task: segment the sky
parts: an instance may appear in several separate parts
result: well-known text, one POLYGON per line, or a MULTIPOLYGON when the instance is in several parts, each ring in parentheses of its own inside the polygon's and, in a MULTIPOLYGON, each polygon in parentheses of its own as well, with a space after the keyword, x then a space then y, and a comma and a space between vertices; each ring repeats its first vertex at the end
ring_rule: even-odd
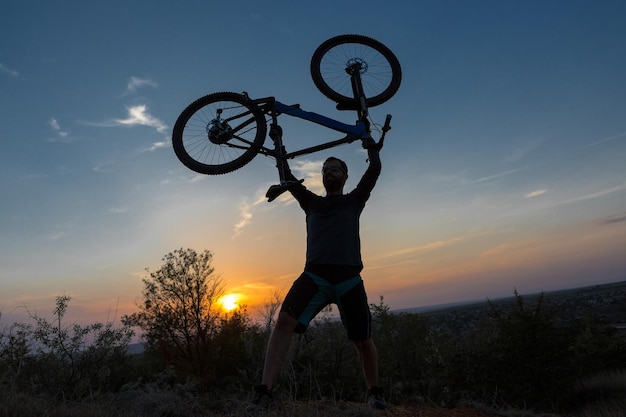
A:
MULTIPOLYGON (((171 147, 171 131, 180 112, 196 98, 218 91, 248 92, 252 98, 268 96, 352 124, 355 114, 340 111, 313 86, 308 65, 316 46, 336 35, 355 33, 378 39, 394 52, 402 65, 403 81, 396 96, 370 111, 375 122, 382 123, 386 114, 394 115, 381 155, 384 170, 361 217, 363 275, 370 302, 384 301, 392 310, 508 296, 516 289, 523 294, 626 280, 626 3, 622 1, 341 1, 178 1, 148 0, 94 2, 3 0, 0 21, 0 322, 26 321, 29 314, 50 315, 57 295, 71 295, 68 319, 88 323, 115 320, 138 309, 144 278, 161 266, 163 256, 181 247, 213 252, 215 273, 224 282, 226 291, 253 314, 276 293, 284 294, 304 266, 306 218, 290 195, 268 204, 263 195, 278 178, 272 159, 260 156, 233 173, 217 176, 195 174, 178 161, 171 147)), ((308 188, 321 194, 320 163, 331 154, 347 161, 351 173, 345 191, 353 189, 368 163, 358 142, 292 160, 292 169, 308 188)), ((338 138, 336 132, 284 116, 282 122, 287 150, 338 138)))

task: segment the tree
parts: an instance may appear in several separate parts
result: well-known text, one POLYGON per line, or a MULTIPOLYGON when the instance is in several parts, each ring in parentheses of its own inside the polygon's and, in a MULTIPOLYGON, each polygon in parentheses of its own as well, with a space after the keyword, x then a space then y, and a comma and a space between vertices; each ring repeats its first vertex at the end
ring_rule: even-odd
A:
POLYGON ((284 298, 281 292, 276 290, 269 296, 271 297, 265 299, 263 304, 261 308, 257 310, 261 318, 261 324, 262 328, 266 334, 268 340, 273 327, 274 327, 277 315, 282 304, 282 299, 284 298))
POLYGON ((156 272, 151 272, 149 278, 144 279, 143 302, 139 305, 140 311, 124 317, 122 321, 127 324, 140 327, 149 349, 155 351, 166 364, 173 366, 181 377, 191 376, 209 384, 215 380, 216 337, 220 327, 220 312, 213 307, 223 292, 224 288, 221 278, 215 275, 212 265, 213 254, 207 250, 199 254, 194 249, 180 249, 169 253, 161 259, 165 262, 156 272))

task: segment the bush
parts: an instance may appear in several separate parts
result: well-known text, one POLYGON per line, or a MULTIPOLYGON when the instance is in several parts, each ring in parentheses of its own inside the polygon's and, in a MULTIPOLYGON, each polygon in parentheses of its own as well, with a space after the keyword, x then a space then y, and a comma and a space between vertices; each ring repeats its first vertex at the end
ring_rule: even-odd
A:
POLYGON ((129 358, 126 354, 133 332, 129 327, 114 328, 113 323, 97 323, 85 326, 77 325, 66 325, 63 321, 71 298, 67 296, 60 296, 56 298, 55 321, 51 322, 43 317, 36 315, 31 316, 35 324, 13 324, 0 338, 0 366, 5 384, 10 382, 14 390, 47 394, 59 399, 80 399, 99 391, 105 391, 118 388, 124 383, 128 376, 129 358))
MULTIPOLYGON (((540 297, 530 304, 516 292, 513 302, 506 305, 486 304, 484 316, 477 315, 475 310, 455 311, 451 321, 443 314, 433 316, 392 312, 381 297, 379 304, 372 305, 374 339, 379 352, 380 380, 391 403, 399 403, 409 400, 426 401, 439 406, 454 407, 461 399, 501 407, 511 407, 551 412, 570 411, 576 400, 600 403, 605 398, 622 398, 624 391, 624 364, 626 360, 626 340, 596 317, 589 315, 570 324, 562 320, 560 311, 540 297)), ((71 297, 58 296, 53 322, 34 314, 32 324, 15 323, 0 332, 0 406, 0 414, 17 415, 46 401, 57 404, 105 397, 112 393, 130 403, 132 395, 146 403, 175 396, 201 414, 201 408, 228 409, 222 398, 243 398, 260 378, 268 335, 268 325, 252 325, 245 307, 231 313, 211 316, 212 323, 200 356, 206 360, 202 368, 211 379, 196 378, 190 370, 195 362, 185 362, 182 356, 169 368, 158 343, 152 343, 140 358, 127 356, 127 348, 133 331, 127 325, 116 329, 112 324, 68 325, 63 321, 71 297)), ((293 399, 312 400, 327 398, 360 402, 364 399, 365 386, 354 348, 340 322, 326 313, 315 319, 305 335, 297 336, 279 382, 280 390, 293 399)), ((160 402, 155 407, 170 415, 177 415, 160 402)))
POLYGON ((500 310, 491 304, 491 314, 478 331, 477 343, 471 357, 474 363, 472 376, 477 389, 471 393, 484 399, 491 398, 494 403, 520 407, 554 410, 560 409, 571 400, 571 385, 575 375, 572 368, 570 349, 573 339, 571 330, 555 324, 555 312, 544 304, 542 295, 534 305, 528 305, 516 291, 514 303, 508 309, 500 310))

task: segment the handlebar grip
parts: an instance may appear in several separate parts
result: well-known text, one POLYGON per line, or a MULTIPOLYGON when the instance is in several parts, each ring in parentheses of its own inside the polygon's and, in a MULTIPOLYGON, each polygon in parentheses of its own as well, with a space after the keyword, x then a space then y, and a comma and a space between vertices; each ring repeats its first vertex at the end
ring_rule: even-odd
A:
POLYGON ((390 124, 390 123, 392 116, 391 114, 387 114, 387 115, 382 129, 384 133, 385 132, 391 129, 390 124))

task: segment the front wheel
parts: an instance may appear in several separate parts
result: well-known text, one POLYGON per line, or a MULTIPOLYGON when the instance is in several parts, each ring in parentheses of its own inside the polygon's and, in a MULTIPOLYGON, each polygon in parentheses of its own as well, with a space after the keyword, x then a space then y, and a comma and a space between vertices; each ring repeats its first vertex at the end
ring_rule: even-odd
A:
POLYGON ((228 92, 220 92, 205 96, 195 101, 185 108, 178 118, 174 126, 172 137, 173 148, 178 159, 187 167, 199 173, 213 175, 226 174, 242 167, 253 159, 264 142, 267 128, 263 112, 255 105, 251 105, 246 95, 228 92))
POLYGON ((400 63, 392 51, 383 44, 371 38, 360 35, 340 35, 327 40, 318 47, 314 53, 310 64, 311 76, 317 88, 328 98, 338 103, 355 101, 350 76, 346 70, 357 63, 360 70, 360 74, 368 107, 372 107, 383 103, 390 99, 397 91, 400 85, 402 76, 400 63))

